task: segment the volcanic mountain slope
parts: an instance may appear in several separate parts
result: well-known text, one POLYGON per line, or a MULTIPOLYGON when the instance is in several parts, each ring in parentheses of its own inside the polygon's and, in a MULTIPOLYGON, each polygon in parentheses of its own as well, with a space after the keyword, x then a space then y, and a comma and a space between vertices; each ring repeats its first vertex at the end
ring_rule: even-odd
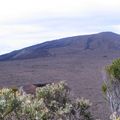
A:
POLYGON ((72 54, 82 54, 82 52, 91 51, 95 52, 96 53, 100 52, 101 53, 112 51, 119 51, 120 49, 120 35, 110 32, 103 32, 101 33, 89 35, 77 36, 65 38, 57 40, 45 42, 41 44, 39 44, 32 46, 19 50, 17 50, 7 54, 1 55, 0 58, 1 61, 8 60, 26 59, 36 58, 45 57, 57 56, 61 55, 72 54))

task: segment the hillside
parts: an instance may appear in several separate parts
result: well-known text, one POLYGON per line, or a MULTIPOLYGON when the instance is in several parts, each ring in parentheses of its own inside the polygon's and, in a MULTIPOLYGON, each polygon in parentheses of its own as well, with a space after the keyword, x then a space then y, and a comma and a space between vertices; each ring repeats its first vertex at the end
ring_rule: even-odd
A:
POLYGON ((100 50, 101 54, 105 52, 114 51, 119 51, 120 49, 120 35, 110 32, 103 32, 101 33, 89 35, 79 36, 70 37, 57 40, 45 42, 41 44, 39 44, 32 46, 19 50, 14 51, 10 53, 3 55, 0 56, 0 60, 2 61, 6 60, 10 60, 27 59, 37 58, 46 57, 52 57, 62 55, 71 54, 69 55, 76 54, 81 54, 81 52, 93 51, 94 52, 98 53, 100 50))

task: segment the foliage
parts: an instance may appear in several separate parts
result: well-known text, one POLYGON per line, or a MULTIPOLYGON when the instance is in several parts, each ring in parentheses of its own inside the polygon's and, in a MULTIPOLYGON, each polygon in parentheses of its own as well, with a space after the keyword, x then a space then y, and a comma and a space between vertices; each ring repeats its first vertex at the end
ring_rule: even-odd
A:
POLYGON ((105 82, 104 82, 102 86, 102 91, 105 96, 107 93, 107 86, 105 82))
POLYGON ((120 59, 117 59, 113 61, 111 65, 109 65, 106 67, 106 71, 109 76, 111 80, 116 80, 120 81, 120 59))
POLYGON ((0 90, 0 120, 93 120, 92 116, 89 110, 89 108, 91 105, 91 103, 87 100, 83 98, 74 100, 73 101, 70 97, 70 90, 67 85, 63 82, 61 82, 57 84, 53 84, 45 86, 46 87, 37 88, 36 91, 35 95, 27 94, 25 94, 21 95, 20 92, 15 89, 12 89, 4 88, 0 90))
POLYGON ((106 79, 103 84, 102 86, 102 90, 106 99, 109 103, 111 108, 111 110, 113 114, 111 115, 111 119, 114 120, 120 120, 120 116, 119 118, 120 114, 120 59, 116 59, 118 60, 115 60, 112 62, 113 63, 109 65, 105 68, 106 72, 106 79))

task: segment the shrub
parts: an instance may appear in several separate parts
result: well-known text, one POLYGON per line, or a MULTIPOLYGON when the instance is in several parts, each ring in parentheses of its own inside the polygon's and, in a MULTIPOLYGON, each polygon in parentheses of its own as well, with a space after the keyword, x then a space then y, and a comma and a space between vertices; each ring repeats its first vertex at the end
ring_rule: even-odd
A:
POLYGON ((112 120, 120 120, 119 118, 120 114, 120 59, 116 59, 118 60, 114 60, 111 65, 106 66, 105 71, 106 69, 106 79, 103 84, 102 86, 102 90, 104 95, 106 99, 109 103, 111 107, 111 110, 113 114, 110 116, 114 116, 110 118, 112 118, 112 120), (115 117, 116 115, 116 119, 115 117))
POLYGON ((61 82, 57 84, 53 84, 45 86, 46 87, 38 88, 36 89, 36 93, 34 96, 29 94, 23 95, 22 95, 15 89, 9 89, 5 88, 1 89, 0 94, 0 119, 3 120, 27 120, 93 120, 93 118, 89 110, 89 108, 91 105, 91 103, 87 100, 83 98, 74 100, 71 99, 70 94, 70 90, 67 85, 63 82, 61 82))

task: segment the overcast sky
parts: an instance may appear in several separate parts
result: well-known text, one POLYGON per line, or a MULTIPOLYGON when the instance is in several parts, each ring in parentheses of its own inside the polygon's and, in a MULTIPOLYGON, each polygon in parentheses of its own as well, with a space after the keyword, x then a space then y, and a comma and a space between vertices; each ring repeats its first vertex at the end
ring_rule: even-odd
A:
POLYGON ((46 41, 69 36, 73 36, 78 35, 95 33, 105 31, 110 31, 118 33, 120 33, 120 0, 1 0, 0 3, 0 54, 6 53, 11 51, 14 50, 22 48, 27 46, 32 45, 46 41))

